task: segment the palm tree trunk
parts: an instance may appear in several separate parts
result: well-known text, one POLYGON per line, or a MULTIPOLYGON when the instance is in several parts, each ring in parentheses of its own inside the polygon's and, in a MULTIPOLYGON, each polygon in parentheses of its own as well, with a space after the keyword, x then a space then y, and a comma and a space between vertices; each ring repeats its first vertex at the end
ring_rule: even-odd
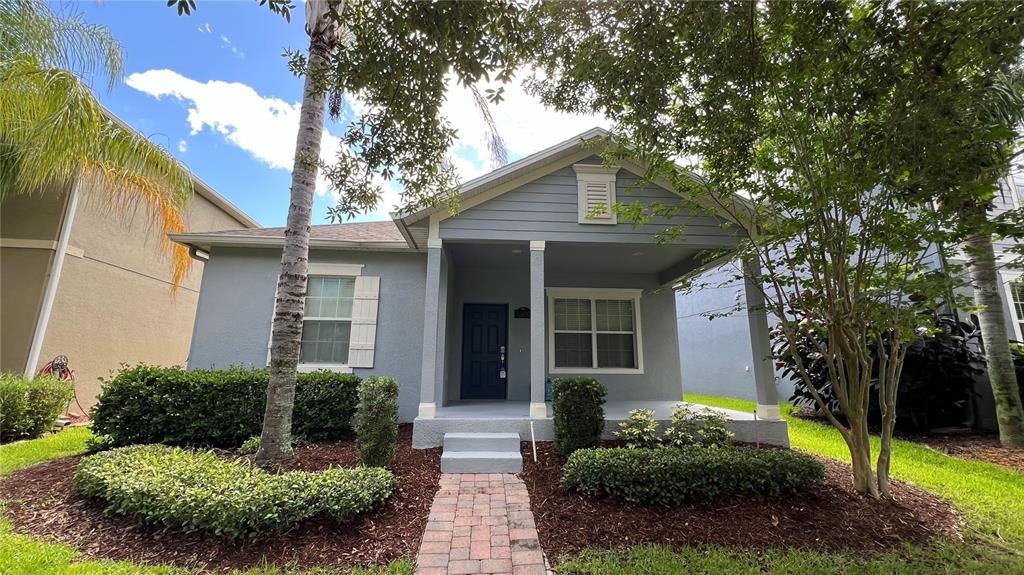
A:
POLYGON ((980 307, 979 318, 985 351, 988 375, 994 396, 1001 443, 1007 447, 1024 447, 1024 414, 1010 348, 1007 327, 1003 310, 1000 281, 996 269, 996 261, 991 236, 986 232, 971 236, 967 241, 969 261, 968 265, 972 281, 975 304, 980 307))
POLYGON ((338 1, 308 0, 306 8, 310 45, 292 176, 290 200, 280 274, 278 281, 272 330, 267 398, 260 445, 255 460, 257 464, 266 467, 292 458, 291 430, 307 280, 309 239, 313 201, 325 114, 326 91, 318 85, 316 72, 327 65, 330 51, 338 36, 327 16, 329 7, 338 6, 338 1))

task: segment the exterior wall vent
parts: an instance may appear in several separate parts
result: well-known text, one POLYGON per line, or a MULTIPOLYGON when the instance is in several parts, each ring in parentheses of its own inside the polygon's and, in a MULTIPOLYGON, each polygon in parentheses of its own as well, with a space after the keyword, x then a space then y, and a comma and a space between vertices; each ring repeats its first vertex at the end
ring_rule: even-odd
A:
POLYGON ((612 208, 616 202, 616 174, 620 168, 591 164, 574 164, 573 168, 577 176, 578 190, 578 224, 597 224, 612 225, 617 224, 617 215, 612 208))

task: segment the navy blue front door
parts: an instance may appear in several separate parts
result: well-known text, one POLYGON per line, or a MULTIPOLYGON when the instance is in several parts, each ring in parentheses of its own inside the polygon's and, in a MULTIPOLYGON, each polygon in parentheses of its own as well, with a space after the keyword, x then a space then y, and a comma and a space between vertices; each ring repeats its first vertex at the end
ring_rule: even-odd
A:
POLYGON ((507 365, 507 304, 465 304, 463 312, 463 329, 461 399, 506 399, 507 365))

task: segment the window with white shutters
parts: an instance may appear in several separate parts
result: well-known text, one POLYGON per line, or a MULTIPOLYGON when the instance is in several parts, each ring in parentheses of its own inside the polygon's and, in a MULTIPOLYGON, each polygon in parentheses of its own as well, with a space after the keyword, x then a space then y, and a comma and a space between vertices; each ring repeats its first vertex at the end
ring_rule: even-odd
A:
POLYGON ((575 164, 573 168, 577 175, 578 189, 578 223, 583 224, 600 224, 613 225, 617 223, 617 216, 613 209, 616 202, 616 175, 618 168, 592 164, 575 164))

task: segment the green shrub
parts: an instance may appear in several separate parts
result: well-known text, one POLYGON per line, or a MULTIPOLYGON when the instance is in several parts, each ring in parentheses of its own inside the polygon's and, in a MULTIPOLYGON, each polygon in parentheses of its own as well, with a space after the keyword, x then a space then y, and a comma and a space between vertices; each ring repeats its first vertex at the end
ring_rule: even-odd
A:
POLYGON ((370 376, 360 384, 356 426, 357 446, 364 465, 374 467, 386 467, 393 461, 398 433, 398 403, 399 387, 397 381, 390 377, 370 376))
POLYGON ((212 452, 195 451, 159 445, 136 445, 112 450, 83 458, 75 475, 74 484, 76 493, 105 502, 107 511, 134 517, 147 524, 176 528, 188 533, 201 532, 232 538, 252 538, 262 534, 280 532, 321 513, 328 513, 339 519, 366 512, 389 497, 395 486, 394 476, 386 470, 365 468, 351 469, 334 468, 320 473, 292 472, 273 474, 240 462, 221 459, 212 452))
MULTIPOLYGON (((112 379, 105 382, 92 415, 95 434, 110 435, 114 446, 134 444, 161 443, 177 445, 202 445, 230 448, 238 447, 245 440, 260 433, 265 405, 268 373, 265 369, 187 370, 177 367, 165 368, 139 365, 124 368, 112 379)), ((351 431, 351 420, 355 410, 359 378, 355 375, 321 371, 299 374, 293 416, 293 435, 314 440, 335 439, 351 431)))
POLYGON ((0 442, 6 442, 20 439, 33 438, 53 429, 59 416, 63 414, 74 395, 73 384, 50 377, 40 377, 33 379, 9 373, 0 373, 0 442))
POLYGON ((823 483, 824 467, 810 456, 789 450, 744 448, 708 449, 691 447, 684 449, 587 449, 577 451, 570 456, 563 468, 563 486, 570 490, 592 494, 602 493, 632 503, 666 505, 677 505, 689 500, 704 500, 739 494, 753 494, 769 496, 805 491, 823 483))
POLYGON ((680 405, 673 410, 670 423, 666 430, 664 440, 669 447, 682 448, 697 444, 709 447, 725 447, 732 444, 733 433, 728 429, 729 418, 722 413, 709 408, 696 410, 687 405, 680 405))
POLYGON ((625 447, 630 449, 645 448, 653 448, 659 446, 658 432, 658 424, 654 417, 654 411, 647 409, 635 409, 630 411, 626 420, 619 423, 619 430, 614 433, 615 437, 625 442, 625 447))
POLYGON ((564 456, 578 449, 594 447, 599 446, 605 422, 603 406, 607 392, 603 385, 594 378, 579 377, 581 378, 558 378, 553 383, 552 402, 555 445, 558 452, 564 456))
POLYGON ((254 435, 243 442, 236 452, 241 455, 249 455, 257 453, 261 444, 261 435, 254 435))

